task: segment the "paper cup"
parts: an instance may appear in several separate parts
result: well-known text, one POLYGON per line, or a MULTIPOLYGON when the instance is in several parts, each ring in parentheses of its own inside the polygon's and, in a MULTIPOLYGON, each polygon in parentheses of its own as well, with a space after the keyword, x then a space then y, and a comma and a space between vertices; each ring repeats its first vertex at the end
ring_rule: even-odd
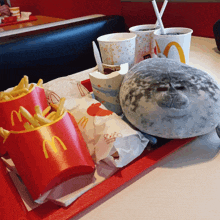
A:
POLYGON ((131 27, 129 30, 131 33, 135 33, 137 35, 136 40, 135 59, 135 64, 136 64, 145 59, 150 58, 154 58, 155 56, 155 50, 154 50, 156 46, 155 42, 153 39, 153 33, 155 30, 160 28, 161 27, 156 27, 155 24, 150 24, 146 25, 139 25, 131 27))
POLYGON ((153 32, 154 39, 156 44, 157 54, 160 57, 165 57, 179 61, 183 63, 188 64, 189 62, 189 56, 191 40, 191 36, 193 31, 192 29, 179 27, 180 28, 165 28, 165 35, 162 35, 160 29, 153 32))
POLYGON ((32 13, 30 12, 21 12, 21 19, 24 20, 29 20, 29 18, 32 13))
POLYGON ((135 50, 136 38, 136 34, 132 33, 112 33, 114 34, 109 34, 101 36, 97 39, 101 53, 102 58, 102 62, 105 64, 112 65, 122 65, 120 64, 128 63, 130 68, 134 65, 135 59, 135 50))
POLYGON ((74 118, 71 114, 66 112, 63 116, 54 122, 40 127, 30 131, 11 132, 5 142, 9 155, 13 161, 18 172, 33 199, 36 200, 46 192, 61 183, 73 177, 94 172, 95 167, 94 163, 90 155, 85 142, 74 118))
MULTIPOLYGON (((114 71, 111 73, 106 75, 96 71, 89 74, 90 79, 93 90, 93 93, 95 97, 95 99, 102 103, 107 109, 118 114, 122 114, 122 111, 119 100, 119 93, 121 85, 122 79, 123 81, 124 75, 128 72, 129 66, 128 68, 128 63, 120 65, 120 70, 116 71, 114 71)), ((113 68, 114 70, 115 66, 107 65, 103 65, 105 70, 106 66, 108 69, 113 68)))

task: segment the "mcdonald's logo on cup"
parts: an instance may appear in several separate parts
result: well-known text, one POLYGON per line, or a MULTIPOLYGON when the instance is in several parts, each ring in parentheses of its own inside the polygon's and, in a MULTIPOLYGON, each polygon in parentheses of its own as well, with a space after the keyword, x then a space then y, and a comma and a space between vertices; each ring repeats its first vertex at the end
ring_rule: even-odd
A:
POLYGON ((186 28, 165 28, 165 33, 167 34, 162 35, 161 33, 161 29, 154 31, 154 38, 156 45, 156 47, 157 55, 162 58, 167 58, 176 60, 186 64, 188 64, 189 60, 190 45, 191 41, 192 29, 186 28))
POLYGON ((46 148, 46 142, 49 148, 49 145, 52 149, 54 153, 57 153, 58 152, 55 142, 55 138, 57 141, 58 142, 59 142, 63 149, 63 150, 67 150, 67 148, 63 142, 59 137, 55 136, 53 136, 51 141, 47 140, 43 140, 43 149, 44 155, 46 159, 49 158, 46 148))
MULTIPOLYGON (((166 47, 164 50, 163 54, 168 58, 168 54, 170 50, 171 47, 174 46, 175 46, 178 52, 180 60, 180 62, 185 63, 186 63, 185 57, 182 47, 176 42, 170 42, 166 47)), ((156 45, 158 53, 161 53, 161 51, 157 42, 156 40, 156 45)))

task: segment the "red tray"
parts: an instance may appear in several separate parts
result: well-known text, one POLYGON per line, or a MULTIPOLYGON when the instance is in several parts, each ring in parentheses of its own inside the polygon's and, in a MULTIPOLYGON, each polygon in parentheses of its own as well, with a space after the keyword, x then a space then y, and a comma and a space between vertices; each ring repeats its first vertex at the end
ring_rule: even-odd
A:
POLYGON ((36 21, 38 19, 34 16, 30 16, 29 19, 30 20, 19 21, 7 23, 2 23, 1 22, 0 27, 11 25, 23 23, 32 21, 36 21))
MULTIPOLYGON (((119 169, 114 175, 85 193, 74 202, 70 206, 66 208, 58 206, 51 202, 46 203, 41 205, 33 210, 29 212, 26 210, 25 206, 22 201, 21 198, 4 166, 3 162, 0 159, 0 181, 1 185, 0 192, 1 203, 0 207, 1 215, 1 219, 4 220, 18 219, 23 220, 37 220, 42 219, 47 220, 51 219, 56 220, 61 220, 68 219, 78 214, 107 195, 111 192, 115 190, 142 172, 158 162, 181 147, 195 139, 196 138, 190 138, 186 139, 180 139, 172 140, 164 145, 150 152, 145 150, 144 153, 124 168, 119 169)), ((88 85, 87 89, 88 88, 91 92, 89 80, 81 81, 84 86, 88 85)))

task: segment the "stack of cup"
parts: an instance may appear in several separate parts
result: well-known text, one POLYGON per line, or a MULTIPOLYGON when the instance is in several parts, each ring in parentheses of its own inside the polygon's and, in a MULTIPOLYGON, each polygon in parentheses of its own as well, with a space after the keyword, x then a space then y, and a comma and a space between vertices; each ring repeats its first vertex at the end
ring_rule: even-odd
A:
MULTIPOLYGON (((136 46, 135 65, 143 60, 156 57, 156 45, 154 39, 154 34, 153 36, 154 31, 160 29, 159 23, 158 19, 155 24, 151 24, 139 25, 131 27, 129 30, 131 33, 135 33, 137 35, 136 42, 136 46)), ((160 16, 161 18, 163 14, 167 4, 168 0, 164 0, 164 2, 160 12, 160 16)))
POLYGON ((20 20, 21 15, 20 17, 20 8, 18 7, 10 7, 9 9, 11 13, 11 16, 16 16, 18 20, 19 18, 20 20))
POLYGON ((135 33, 137 35, 136 39, 135 64, 139 63, 140 62, 145 59, 150 58, 154 58, 155 56, 155 49, 156 45, 154 40, 153 37, 153 32, 157 29, 159 29, 159 26, 156 26, 156 24, 147 24, 145 25, 139 25, 131 27, 129 30, 131 33, 135 33))

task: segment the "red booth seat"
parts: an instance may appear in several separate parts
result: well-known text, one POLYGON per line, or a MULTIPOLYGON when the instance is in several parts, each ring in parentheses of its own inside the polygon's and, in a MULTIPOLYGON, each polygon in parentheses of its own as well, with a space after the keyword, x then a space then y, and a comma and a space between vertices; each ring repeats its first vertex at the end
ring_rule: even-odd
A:
MULTIPOLYGON (((214 2, 168 2, 167 6, 163 15, 163 22, 165 27, 185 27, 193 29, 193 36, 210 37, 214 37, 213 30, 213 26, 216 21, 220 18, 220 3, 214 2)), ((156 16, 151 2, 122 2, 122 15, 125 19, 126 24, 130 27, 141 24, 154 24, 156 21, 156 16)), ((157 4, 159 9, 160 9, 163 3, 159 1, 157 4)))
POLYGON ((96 14, 113 15, 115 14, 120 15, 121 13, 121 4, 120 0, 95 0, 91 1, 83 0, 74 0, 76 1, 70 0, 61 1, 55 0, 10 0, 12 8, 13 7, 19 6, 21 11, 31 11, 33 15, 43 15, 47 16, 67 19, 79 17, 89 15, 96 14))

